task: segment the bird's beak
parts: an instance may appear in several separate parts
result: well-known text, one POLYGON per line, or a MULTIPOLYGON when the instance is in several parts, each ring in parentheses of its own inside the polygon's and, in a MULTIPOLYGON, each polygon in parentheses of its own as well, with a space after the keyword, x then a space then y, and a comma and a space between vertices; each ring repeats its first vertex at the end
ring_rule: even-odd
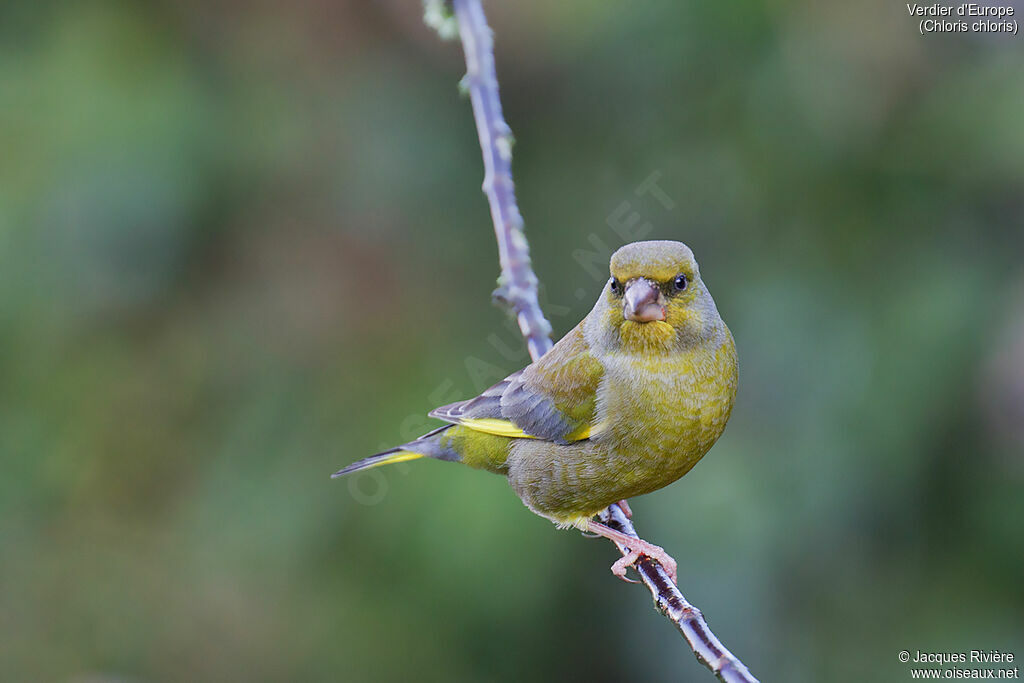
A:
POLYGON ((643 278, 638 278, 627 284, 624 296, 624 301, 623 315, 625 319, 638 322, 664 321, 666 317, 666 311, 660 289, 652 282, 643 278))

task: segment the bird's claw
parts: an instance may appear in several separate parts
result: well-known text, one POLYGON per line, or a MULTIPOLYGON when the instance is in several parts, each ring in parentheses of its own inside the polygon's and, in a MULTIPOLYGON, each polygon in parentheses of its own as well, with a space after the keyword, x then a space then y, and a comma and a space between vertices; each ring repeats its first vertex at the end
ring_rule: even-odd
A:
POLYGON ((630 583, 638 583, 638 581, 631 579, 627 577, 627 569, 635 564, 641 555, 636 551, 630 551, 628 554, 623 556, 614 563, 611 567, 612 573, 621 580, 630 583))
POLYGON ((663 567, 673 583, 677 583, 677 563, 663 548, 640 540, 641 547, 637 549, 630 549, 628 553, 615 562, 611 568, 612 573, 620 579, 630 583, 637 583, 626 577, 626 572, 629 567, 634 566, 641 556, 645 556, 655 560, 663 567))

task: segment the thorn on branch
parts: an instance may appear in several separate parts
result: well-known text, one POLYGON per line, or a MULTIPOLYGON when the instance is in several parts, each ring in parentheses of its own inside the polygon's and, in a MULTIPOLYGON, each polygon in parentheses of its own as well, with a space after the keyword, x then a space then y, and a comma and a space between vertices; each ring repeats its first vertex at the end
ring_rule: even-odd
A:
POLYGON ((499 285, 491 294, 492 303, 500 307, 507 309, 512 309, 512 302, 511 302, 508 288, 504 285, 500 283, 500 277, 499 280, 499 285))

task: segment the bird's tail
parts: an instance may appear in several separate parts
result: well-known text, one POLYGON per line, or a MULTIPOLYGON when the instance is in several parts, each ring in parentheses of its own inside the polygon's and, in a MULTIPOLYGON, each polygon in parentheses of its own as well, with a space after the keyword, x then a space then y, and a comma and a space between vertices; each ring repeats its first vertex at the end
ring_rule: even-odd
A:
POLYGON ((452 425, 445 425, 413 441, 398 447, 386 450, 355 462, 330 475, 333 479, 351 473, 385 465, 408 461, 425 457, 440 457, 445 460, 444 455, 437 453, 438 449, 434 437, 452 427, 452 425))
POLYGON ((424 457, 424 454, 408 451, 400 447, 369 456, 345 467, 331 475, 332 479, 351 473, 384 465, 407 461, 424 457))

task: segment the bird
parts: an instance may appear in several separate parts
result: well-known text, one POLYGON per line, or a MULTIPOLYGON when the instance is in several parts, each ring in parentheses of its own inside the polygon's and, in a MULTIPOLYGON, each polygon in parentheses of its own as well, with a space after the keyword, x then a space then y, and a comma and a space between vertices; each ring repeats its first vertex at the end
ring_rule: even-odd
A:
POLYGON ((676 563, 661 547, 626 535, 594 519, 602 509, 626 499, 658 490, 685 476, 721 436, 732 411, 737 390, 738 366, 735 342, 701 276, 691 249, 678 240, 637 241, 620 247, 610 258, 608 279, 590 313, 544 355, 473 398, 433 409, 428 415, 447 423, 414 440, 355 462, 331 475, 337 477, 379 466, 422 458, 457 462, 504 476, 527 508, 563 528, 574 528, 616 541, 626 553, 611 569, 621 579, 642 555, 659 561, 675 581, 676 563))

